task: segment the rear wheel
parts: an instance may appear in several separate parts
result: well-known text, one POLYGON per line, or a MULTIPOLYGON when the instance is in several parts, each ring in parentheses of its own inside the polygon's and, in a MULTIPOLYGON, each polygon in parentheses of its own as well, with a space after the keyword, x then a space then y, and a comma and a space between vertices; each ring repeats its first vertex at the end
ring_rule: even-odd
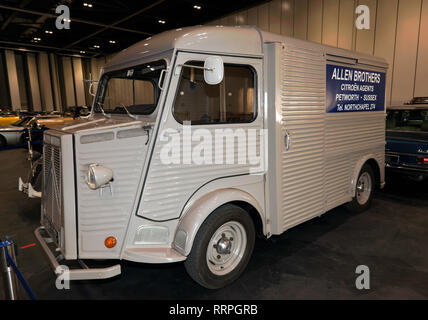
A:
POLYGON ((359 174, 356 186, 355 193, 353 200, 346 205, 348 209, 353 212, 361 212, 366 210, 370 207, 372 200, 374 192, 375 186, 375 182, 373 170, 369 164, 365 164, 362 168, 359 174))
POLYGON ((5 138, 1 135, 0 136, 0 148, 7 146, 7 143, 5 138))
POLYGON ((253 222, 251 218, 245 210, 235 205, 229 204, 216 209, 206 220, 200 228, 195 238, 192 249, 185 263, 186 270, 193 279, 204 287, 211 289, 215 289, 223 287, 235 281, 242 273, 247 265, 253 250, 255 238, 255 231, 253 222))

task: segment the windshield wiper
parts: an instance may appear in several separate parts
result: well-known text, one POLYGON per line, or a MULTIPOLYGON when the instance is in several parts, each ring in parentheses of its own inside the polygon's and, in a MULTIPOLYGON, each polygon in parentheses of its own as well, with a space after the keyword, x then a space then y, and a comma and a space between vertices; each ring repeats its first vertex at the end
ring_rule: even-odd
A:
POLYGON ((126 112, 128 116, 135 120, 137 120, 137 117, 129 112, 128 108, 122 103, 120 103, 120 105, 126 112))

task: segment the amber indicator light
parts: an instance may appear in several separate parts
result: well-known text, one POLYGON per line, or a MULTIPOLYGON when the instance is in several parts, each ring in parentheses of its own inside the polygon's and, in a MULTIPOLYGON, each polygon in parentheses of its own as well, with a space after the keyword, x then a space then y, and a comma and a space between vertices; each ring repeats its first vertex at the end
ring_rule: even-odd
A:
POLYGON ((117 243, 117 241, 115 237, 109 236, 111 237, 106 238, 104 243, 106 248, 111 248, 115 247, 115 246, 117 243))

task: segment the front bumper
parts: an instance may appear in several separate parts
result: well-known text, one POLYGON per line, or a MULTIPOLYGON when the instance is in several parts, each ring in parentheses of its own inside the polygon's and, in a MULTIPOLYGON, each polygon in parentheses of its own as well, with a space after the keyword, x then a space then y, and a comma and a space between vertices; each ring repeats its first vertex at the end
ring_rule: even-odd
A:
POLYGON ((110 267, 102 268, 88 268, 83 261, 78 260, 80 265, 81 265, 81 269, 67 269, 69 268, 58 263, 63 259, 61 255, 55 256, 47 245, 53 241, 50 237, 43 237, 42 232, 46 229, 42 226, 33 231, 36 237, 48 257, 50 261, 51 266, 57 276, 65 275, 68 280, 81 280, 104 279, 111 278, 120 274, 121 274, 121 268, 120 264, 115 265, 110 267))

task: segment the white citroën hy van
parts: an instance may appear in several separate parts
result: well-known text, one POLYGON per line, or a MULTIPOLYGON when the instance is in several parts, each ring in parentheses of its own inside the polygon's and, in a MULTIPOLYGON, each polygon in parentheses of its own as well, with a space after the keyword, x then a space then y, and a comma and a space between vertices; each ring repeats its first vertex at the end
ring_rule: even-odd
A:
POLYGON ((256 235, 269 238, 343 204, 356 212, 369 208, 375 188, 384 186, 385 110, 385 78, 388 65, 384 60, 371 56, 260 31, 254 27, 201 26, 168 31, 138 43, 117 54, 102 71, 90 117, 59 129, 46 131, 44 135, 44 159, 41 224, 35 233, 57 274, 72 280, 109 278, 121 273, 120 265, 103 268, 88 268, 83 259, 120 259, 144 263, 169 263, 182 261, 191 277, 206 288, 220 288, 237 279, 248 263, 253 249, 256 235), (62 259, 80 261, 81 269, 70 269, 58 263, 62 259))

